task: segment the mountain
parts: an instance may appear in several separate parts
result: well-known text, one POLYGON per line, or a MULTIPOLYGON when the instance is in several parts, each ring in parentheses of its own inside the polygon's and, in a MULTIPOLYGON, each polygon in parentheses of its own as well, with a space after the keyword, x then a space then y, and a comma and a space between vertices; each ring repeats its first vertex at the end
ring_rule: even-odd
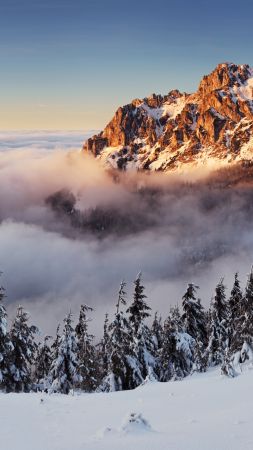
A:
POLYGON ((106 165, 121 169, 134 168, 142 170, 174 170, 191 166, 216 163, 225 164, 240 161, 251 161, 253 156, 253 69, 248 65, 237 65, 233 63, 224 63, 218 65, 213 72, 203 77, 196 93, 190 94, 184 93, 174 90, 163 96, 154 94, 144 99, 135 99, 129 104, 119 108, 112 119, 102 132, 88 139, 83 146, 83 150, 92 154, 106 165))

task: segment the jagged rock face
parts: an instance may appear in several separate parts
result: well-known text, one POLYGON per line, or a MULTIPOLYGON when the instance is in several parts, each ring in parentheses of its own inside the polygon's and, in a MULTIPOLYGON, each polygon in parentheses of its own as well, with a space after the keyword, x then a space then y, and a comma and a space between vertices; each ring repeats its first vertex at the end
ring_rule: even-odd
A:
POLYGON ((101 133, 90 138, 84 145, 84 151, 88 151, 108 165, 116 168, 123 169, 134 167, 138 169, 161 170, 170 170, 179 168, 186 164, 201 164, 211 159, 220 160, 225 163, 241 160, 251 160, 253 156, 253 70, 247 65, 226 64, 219 64, 211 74, 203 77, 197 92, 191 95, 174 90, 163 96, 154 94, 142 100, 136 99, 129 104, 119 108, 111 121, 101 133))

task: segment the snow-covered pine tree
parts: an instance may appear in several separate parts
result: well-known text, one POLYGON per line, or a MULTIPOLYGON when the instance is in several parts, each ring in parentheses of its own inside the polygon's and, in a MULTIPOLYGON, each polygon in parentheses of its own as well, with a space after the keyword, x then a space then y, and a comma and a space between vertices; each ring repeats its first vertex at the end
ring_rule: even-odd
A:
POLYGON ((240 362, 244 363, 247 359, 253 362, 253 266, 248 278, 244 297, 242 303, 241 324, 239 330, 242 344, 240 362))
POLYGON ((101 384, 100 390, 107 391, 113 391, 133 389, 143 381, 142 375, 140 369, 139 364, 132 341, 131 332, 127 318, 122 310, 122 306, 125 306, 126 302, 125 282, 123 281, 120 286, 118 297, 116 305, 116 310, 114 319, 108 328, 108 341, 107 345, 108 363, 108 371, 101 384))
POLYGON ((238 277, 238 273, 236 273, 232 290, 228 301, 227 320, 227 334, 226 347, 224 353, 224 358, 221 369, 222 374, 232 377, 236 376, 236 370, 235 366, 240 362, 240 352, 243 344, 243 340, 241 332, 244 318, 243 311, 243 306, 244 304, 242 291, 240 286, 240 282, 238 277))
POLYGON ((121 307, 126 305, 126 293, 125 289, 126 287, 126 283, 123 279, 122 282, 121 281, 120 286, 118 294, 118 298, 116 306, 116 317, 121 311, 121 307))
POLYGON ((99 384, 103 382, 101 381, 107 376, 108 372, 108 368, 109 362, 108 364, 109 355, 108 357, 109 351, 108 349, 109 335, 108 329, 109 325, 109 320, 108 313, 106 313, 105 316, 103 328, 103 336, 99 343, 96 346, 97 355, 97 359, 99 363, 99 370, 98 379, 100 380, 99 384))
POLYGON ((207 359, 206 347, 204 345, 200 337, 198 335, 195 341, 193 357, 193 363, 192 372, 199 372, 201 373, 206 371, 208 362, 207 359))
POLYGON ((242 291, 240 286, 240 282, 238 276, 236 272, 233 286, 228 302, 228 351, 230 348, 233 353, 241 348, 241 331, 240 331, 242 323, 243 296, 242 291))
POLYGON ((42 344, 38 344, 35 361, 34 377, 34 383, 35 387, 39 390, 45 390, 47 391, 50 385, 48 378, 50 368, 53 360, 52 349, 49 344, 49 343, 52 338, 51 336, 45 336, 44 340, 42 344))
POLYGON ((134 282, 134 295, 133 302, 126 311, 129 313, 129 320, 133 330, 135 337, 138 333, 139 329, 142 325, 144 320, 150 316, 149 310, 150 312, 151 308, 147 305, 145 299, 148 297, 144 293, 144 286, 141 282, 141 278, 142 274, 141 275, 141 271, 137 276, 136 280, 134 282))
POLYGON ((109 325, 104 328, 104 336, 106 336, 107 346, 106 344, 107 358, 107 369, 99 389, 108 392, 127 389, 127 379, 126 381, 127 374, 126 361, 129 351, 129 345, 126 344, 129 342, 129 336, 127 332, 127 321, 121 309, 126 303, 126 295, 125 288, 126 284, 123 280, 120 285, 116 306, 116 311, 114 319, 109 325))
POLYGON ((234 362, 233 360, 235 355, 233 355, 230 348, 228 346, 225 350, 223 358, 223 361, 221 365, 221 374, 224 375, 225 375, 231 378, 235 377, 237 373, 235 367, 234 362))
POLYGON ((205 358, 202 354, 207 345, 207 327, 206 314, 200 300, 196 298, 196 291, 200 288, 192 283, 189 283, 186 292, 182 299, 182 305, 183 311, 182 318, 183 328, 186 334, 190 336, 193 339, 189 354, 192 353, 192 360, 187 360, 190 366, 190 370, 197 371, 205 371, 205 364, 204 362, 205 358))
POLYGON ((78 373, 78 363, 77 356, 78 348, 77 339, 72 324, 72 315, 70 311, 64 320, 64 325, 63 332, 59 340, 57 355, 53 359, 49 374, 49 380, 51 380, 50 392, 60 392, 66 394, 68 394, 70 390, 76 388, 82 380, 81 376, 78 373))
POLYGON ((77 338, 78 352, 77 357, 79 366, 78 369, 78 373, 81 375, 82 379, 80 386, 84 391, 89 392, 95 391, 98 385, 99 380, 98 373, 99 368, 97 358, 96 349, 93 343, 94 339, 94 335, 89 332, 88 324, 92 319, 88 317, 88 313, 93 311, 93 309, 87 305, 81 305, 78 323, 77 324, 75 330, 77 338))
POLYGON ((52 351, 52 358, 55 359, 57 358, 58 354, 60 338, 61 338, 60 331, 60 325, 59 323, 56 329, 56 336, 54 341, 51 347, 52 351))
POLYGON ((162 319, 160 315, 158 318, 158 312, 156 312, 154 318, 151 328, 151 331, 155 349, 157 352, 162 346, 163 336, 163 332, 162 319))
POLYGON ((164 324, 162 348, 159 353, 158 365, 160 374, 159 379, 162 381, 177 380, 181 379, 190 373, 192 366, 193 357, 194 339, 189 334, 184 331, 182 322, 178 306, 173 307, 175 308, 171 308, 170 313, 164 324))
POLYGON ((52 376, 51 372, 52 362, 56 360, 57 360, 59 352, 59 348, 61 336, 60 331, 60 324, 58 324, 56 329, 56 333, 55 338, 51 346, 51 364, 49 370, 48 375, 45 381, 45 383, 48 387, 49 390, 52 383, 52 376))
POLYGON ((108 343, 109 337, 108 329, 109 325, 109 316, 107 312, 105 315, 103 331, 103 342, 104 348, 105 350, 108 343))
POLYGON ((159 380, 166 382, 172 379, 179 379, 183 378, 184 374, 182 370, 178 366, 177 344, 176 327, 170 315, 165 321, 164 324, 163 339, 162 346, 159 353, 158 368, 159 366, 159 380))
POLYGON ((9 386, 9 390, 17 392, 29 392, 32 382, 32 366, 34 362, 36 353, 37 345, 35 342, 35 336, 38 332, 38 328, 28 323, 29 317, 28 313, 24 310, 22 306, 18 306, 16 316, 10 330, 10 339, 13 346, 13 349, 11 353, 11 359, 10 372, 11 376, 9 386))
POLYGON ((229 311, 230 311, 231 321, 234 322, 241 314, 242 302, 243 296, 242 292, 238 275, 238 273, 235 273, 234 283, 228 303, 229 311))
MULTIPOLYGON (((145 323, 146 318, 151 317, 149 312, 151 309, 147 304, 145 300, 147 298, 144 292, 144 286, 141 282, 141 273, 139 273, 134 283, 134 297, 132 303, 127 310, 129 314, 129 322, 131 329, 131 347, 134 355, 136 355, 139 367, 143 380, 147 378, 152 379, 156 379, 156 353, 151 331, 145 323)), ((134 383, 139 384, 139 380, 135 380, 134 383)))
POLYGON ((195 340, 197 339, 203 343, 205 346, 207 342, 207 335, 206 316, 203 308, 199 299, 196 298, 196 291, 200 288, 192 283, 189 283, 186 291, 183 297, 182 302, 182 306, 183 310, 182 319, 183 327, 186 333, 188 334, 195 340))
POLYGON ((13 348, 7 330, 7 314, 6 309, 3 303, 5 296, 5 291, 3 287, 0 287, 0 389, 9 391, 10 373, 10 355, 13 348))
POLYGON ((158 318, 158 312, 156 312, 154 318, 151 328, 151 334, 154 348, 153 353, 155 357, 156 362, 155 367, 155 372, 158 380, 159 379, 161 375, 160 356, 163 343, 164 333, 164 328, 162 322, 162 318, 160 315, 158 318))
POLYGON ((225 288, 224 283, 222 278, 216 287, 215 295, 211 302, 210 315, 210 322, 208 327, 209 331, 208 348, 207 346, 208 364, 211 366, 222 364, 224 360, 224 356, 226 351, 227 346, 228 334, 228 311, 225 292, 225 288))

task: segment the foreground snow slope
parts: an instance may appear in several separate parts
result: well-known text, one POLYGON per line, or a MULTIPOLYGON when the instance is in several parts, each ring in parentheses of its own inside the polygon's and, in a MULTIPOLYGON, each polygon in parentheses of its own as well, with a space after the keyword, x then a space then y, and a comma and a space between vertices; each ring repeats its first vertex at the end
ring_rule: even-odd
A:
POLYGON ((104 394, 77 395, 73 396, 33 394, 0 394, 0 450, 98 450, 131 449, 188 450, 252 450, 253 446, 252 424, 253 420, 253 372, 249 371, 234 379, 227 379, 220 376, 219 371, 215 370, 203 375, 195 375, 182 381, 163 383, 150 383, 133 391, 104 394), (148 421, 149 425, 138 418, 136 422, 129 422, 130 413, 139 413, 148 421))

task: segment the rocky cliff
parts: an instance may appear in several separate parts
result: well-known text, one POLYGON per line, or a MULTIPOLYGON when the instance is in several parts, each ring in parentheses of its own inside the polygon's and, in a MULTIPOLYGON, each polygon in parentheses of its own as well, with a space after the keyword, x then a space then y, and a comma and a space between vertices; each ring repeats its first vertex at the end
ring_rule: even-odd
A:
POLYGON ((253 69, 246 65, 238 65, 231 63, 218 64, 212 73, 203 78, 196 93, 192 94, 181 93, 176 89, 164 96, 155 94, 143 99, 135 99, 129 104, 119 108, 113 118, 101 133, 87 140, 83 148, 85 152, 91 153, 105 164, 116 168, 123 169, 134 167, 140 170, 170 170, 180 168, 186 164, 195 165, 219 160, 225 163, 236 161, 248 161, 253 159, 253 69))

